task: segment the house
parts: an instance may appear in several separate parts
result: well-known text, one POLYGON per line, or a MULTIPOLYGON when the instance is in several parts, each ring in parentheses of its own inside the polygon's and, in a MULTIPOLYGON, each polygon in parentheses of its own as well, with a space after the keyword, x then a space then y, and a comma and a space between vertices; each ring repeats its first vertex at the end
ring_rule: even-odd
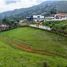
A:
POLYGON ((9 25, 4 24, 0 24, 0 31, 7 30, 9 27, 9 25))
POLYGON ((31 17, 27 17, 25 18, 29 21, 33 21, 33 16, 29 16, 31 17))
POLYGON ((54 18, 57 19, 65 19, 63 20, 67 19, 67 13, 58 13, 54 15, 54 18))
POLYGON ((37 22, 44 21, 45 17, 44 19, 44 16, 40 15, 33 15, 33 21, 37 22))
POLYGON ((44 16, 40 15, 32 15, 34 16, 27 17, 25 18, 29 21, 33 21, 37 22, 44 21, 44 16))
POLYGON ((45 17, 45 21, 58 21, 67 20, 67 14, 65 13, 56 13, 58 14, 54 14, 48 17, 45 17))

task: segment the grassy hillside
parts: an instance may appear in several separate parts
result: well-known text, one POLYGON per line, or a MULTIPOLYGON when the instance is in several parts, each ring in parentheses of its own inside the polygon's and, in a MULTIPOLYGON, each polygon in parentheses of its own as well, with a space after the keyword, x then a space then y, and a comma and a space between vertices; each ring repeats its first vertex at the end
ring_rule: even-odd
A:
POLYGON ((48 66, 51 67, 55 67, 59 66, 61 67, 65 67, 67 63, 67 38, 60 36, 56 34, 45 31, 32 28, 26 27, 22 27, 24 28, 19 28, 12 30, 4 32, 1 32, 0 35, 0 66, 3 67, 44 67, 44 62, 48 63, 48 66), (22 50, 17 49, 17 48, 22 45, 27 46, 29 46, 34 49, 36 50, 40 50, 40 54, 39 52, 36 54, 37 53, 27 52, 22 49, 22 50), (44 55, 42 55, 42 50, 43 52, 44 55))

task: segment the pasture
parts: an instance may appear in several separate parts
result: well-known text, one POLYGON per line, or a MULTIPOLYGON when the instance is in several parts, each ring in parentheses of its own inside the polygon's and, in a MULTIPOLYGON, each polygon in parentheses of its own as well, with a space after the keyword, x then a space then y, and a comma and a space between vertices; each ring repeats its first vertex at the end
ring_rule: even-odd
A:
POLYGON ((42 30, 32 28, 28 27, 25 27, 21 28, 17 28, 9 31, 1 32, 0 35, 0 67, 44 67, 44 62, 47 62, 49 67, 55 67, 59 66, 61 67, 65 67, 67 63, 67 38, 53 33, 42 30))

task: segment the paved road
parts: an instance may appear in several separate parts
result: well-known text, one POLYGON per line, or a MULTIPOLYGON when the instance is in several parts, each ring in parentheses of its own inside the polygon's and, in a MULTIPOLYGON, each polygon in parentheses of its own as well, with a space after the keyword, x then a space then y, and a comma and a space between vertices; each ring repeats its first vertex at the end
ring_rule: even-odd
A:
POLYGON ((37 26, 32 24, 30 25, 29 26, 42 29, 46 30, 51 31, 51 28, 47 26, 43 26, 41 25, 37 26))

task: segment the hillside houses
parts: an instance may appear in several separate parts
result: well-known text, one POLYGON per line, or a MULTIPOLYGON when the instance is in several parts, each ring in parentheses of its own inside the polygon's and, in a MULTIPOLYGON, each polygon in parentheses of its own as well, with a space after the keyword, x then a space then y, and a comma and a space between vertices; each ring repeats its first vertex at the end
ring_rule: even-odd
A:
POLYGON ((59 13, 55 14, 51 14, 53 15, 47 17, 40 15, 33 15, 29 17, 27 17, 25 18, 29 21, 39 22, 44 21, 58 21, 67 20, 67 14, 65 13, 59 13))
POLYGON ((33 15, 29 17, 27 17, 25 18, 29 21, 39 22, 44 21, 45 17, 44 19, 44 16, 40 15, 33 15))
POLYGON ((44 18, 46 19, 44 20, 49 21, 58 21, 67 20, 67 14, 65 13, 59 13, 55 14, 49 17, 50 16, 44 18))

